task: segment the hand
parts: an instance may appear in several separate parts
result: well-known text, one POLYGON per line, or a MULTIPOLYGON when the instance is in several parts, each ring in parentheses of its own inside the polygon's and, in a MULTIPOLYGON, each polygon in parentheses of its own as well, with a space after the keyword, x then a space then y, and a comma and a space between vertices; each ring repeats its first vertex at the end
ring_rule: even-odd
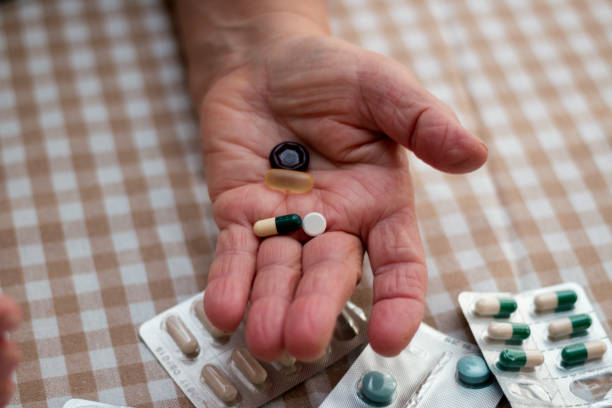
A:
POLYGON ((211 322, 221 330, 234 331, 243 318, 248 299, 251 303, 246 324, 246 340, 251 351, 262 360, 276 360, 284 350, 301 361, 319 358, 330 340, 336 318, 360 278, 364 246, 367 248, 374 274, 374 303, 368 327, 368 338, 375 351, 386 356, 396 355, 405 347, 417 329, 423 315, 427 276, 424 254, 417 227, 406 147, 427 163, 443 171, 458 173, 474 170, 486 161, 487 148, 463 128, 449 108, 424 90, 405 67, 396 62, 325 35, 284 35, 255 50, 250 57, 227 72, 217 76, 204 95, 200 111, 205 169, 216 222, 220 229, 215 257, 209 272, 204 308, 211 322), (264 173, 269 169, 268 154, 274 146, 284 141, 296 141, 306 146, 311 156, 310 172, 316 181, 313 190, 303 195, 273 191, 264 185, 264 173), (259 239, 252 233, 252 224, 260 219, 292 213, 303 215, 315 210, 327 217, 328 232, 308 241, 300 234, 259 239))
POLYGON ((16 344, 8 341, 6 337, 6 332, 16 329, 21 320, 21 311, 18 305, 8 298, 0 295, 0 407, 6 406, 9 402, 15 387, 11 377, 17 365, 20 358, 20 353, 16 344))

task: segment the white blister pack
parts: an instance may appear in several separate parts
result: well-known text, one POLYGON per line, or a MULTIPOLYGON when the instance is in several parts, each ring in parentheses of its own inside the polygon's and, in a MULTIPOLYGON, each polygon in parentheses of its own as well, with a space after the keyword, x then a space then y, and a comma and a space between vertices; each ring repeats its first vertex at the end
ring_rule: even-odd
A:
POLYGON ((81 399, 70 399, 64 404, 63 408, 131 408, 129 407, 121 406, 106 404, 98 402, 85 400, 81 399))
POLYGON ((363 310, 349 301, 338 319, 331 342, 324 356, 316 361, 307 363, 296 361, 287 354, 281 361, 270 363, 259 361, 248 352, 244 337, 244 321, 231 336, 211 327, 204 314, 202 293, 165 311, 140 326, 139 335, 174 381, 197 408, 212 407, 257 407, 289 390, 333 363, 366 341, 367 318, 363 310))
MULTIPOLYGON (((501 398, 502 392, 485 366, 487 377, 480 386, 471 386, 464 383, 457 377, 457 367, 460 360, 467 356, 475 357, 480 355, 476 346, 448 336, 422 323, 408 346, 398 356, 387 358, 379 355, 368 345, 356 360, 341 380, 323 402, 320 408, 363 408, 375 406, 396 407, 463 407, 476 406, 480 408, 495 407, 501 398), (394 379, 395 383, 393 391, 387 403, 366 399, 360 390, 368 373, 381 373, 394 379)), ((385 388, 378 384, 374 387, 379 391, 385 388)))
POLYGON ((557 285, 524 292, 518 294, 465 292, 459 293, 459 303, 487 363, 513 407, 553 406, 558 407, 579 407, 583 406, 606 407, 612 406, 612 356, 610 341, 587 296, 582 287, 575 283, 564 283, 557 285))

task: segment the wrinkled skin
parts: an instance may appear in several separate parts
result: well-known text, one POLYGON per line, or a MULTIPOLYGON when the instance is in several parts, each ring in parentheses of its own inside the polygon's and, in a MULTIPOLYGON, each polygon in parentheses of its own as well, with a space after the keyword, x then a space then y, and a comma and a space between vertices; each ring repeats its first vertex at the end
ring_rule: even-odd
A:
POLYGON ((15 386, 11 378, 20 358, 20 352, 16 344, 7 340, 6 336, 7 332, 16 329, 22 318, 21 311, 18 305, 10 299, 4 296, 0 295, 0 407, 6 406, 9 402, 15 386))
POLYGON ((277 359, 284 351, 301 360, 310 361, 321 356, 331 337, 336 318, 360 278, 364 247, 368 251, 374 274, 374 302, 368 329, 369 342, 378 353, 388 356, 399 354, 413 336, 423 316, 427 276, 424 255, 416 223, 409 165, 405 147, 439 170, 458 173, 474 170, 486 161, 487 147, 463 129, 450 109, 425 91, 401 64, 328 36, 286 36, 264 47, 226 73, 217 77, 206 93, 200 111, 205 169, 216 222, 220 229, 215 259, 210 269, 204 307, 214 326, 232 332, 240 324, 250 299, 246 330, 247 345, 256 356, 267 361, 277 359), (280 142, 292 140, 304 144, 311 154, 310 172, 316 185, 308 194, 290 194, 269 189, 263 184, 270 150, 280 142), (316 210, 327 217, 327 232, 309 241, 303 232, 259 240, 251 230, 255 220, 291 213, 303 215, 316 210))

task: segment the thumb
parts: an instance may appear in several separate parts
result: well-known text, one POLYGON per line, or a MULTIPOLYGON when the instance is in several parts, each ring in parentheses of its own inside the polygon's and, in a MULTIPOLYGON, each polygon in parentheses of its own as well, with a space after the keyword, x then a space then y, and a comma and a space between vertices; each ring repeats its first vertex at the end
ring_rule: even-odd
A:
POLYGON ((421 159, 439 170, 451 173, 462 173, 472 171, 483 165, 486 160, 488 151, 486 145, 463 128, 450 108, 428 92, 424 88, 404 66, 388 58, 372 53, 368 58, 363 59, 357 68, 361 115, 368 125, 383 132, 398 143, 410 149, 421 159))

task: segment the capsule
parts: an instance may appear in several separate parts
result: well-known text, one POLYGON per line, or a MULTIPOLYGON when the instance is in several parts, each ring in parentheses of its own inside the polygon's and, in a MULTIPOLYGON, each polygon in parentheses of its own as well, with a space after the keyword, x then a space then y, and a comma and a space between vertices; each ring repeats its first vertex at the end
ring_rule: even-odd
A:
POLYGON ((574 365, 584 363, 584 362, 600 358, 604 355, 607 349, 606 343, 600 340, 591 341, 572 345, 563 348, 561 354, 562 362, 566 365, 574 365))
POLYGON ((498 340, 523 340, 529 337, 531 332, 529 326, 523 323, 515 323, 495 322, 491 322, 488 327, 487 333, 490 338, 498 340))
POLYGON ((216 396, 224 402, 229 403, 235 401, 238 395, 238 391, 228 378, 215 366, 211 364, 206 364, 202 370, 201 375, 205 383, 209 386, 216 396))
POLYGON ((255 385, 263 384, 266 380, 268 375, 265 369, 252 355, 245 347, 235 349, 232 353, 232 360, 248 380, 255 385))
POLYGON ((171 315, 166 320, 166 327, 168 332, 183 354, 190 358, 196 357, 199 353, 200 350, 199 345, 196 339, 179 316, 171 315))
POLYGON ((277 361, 279 361, 277 362, 283 366, 283 367, 288 368, 294 367, 296 362, 296 358, 292 356, 288 353, 285 351, 277 361))
POLYGON ((207 330, 213 337, 218 339, 226 337, 232 334, 223 331, 217 328, 211 323, 206 314, 204 309, 203 300, 196 300, 194 306, 194 310, 197 318, 204 326, 207 330))
POLYGON ((556 311, 561 311, 568 310, 574 307, 574 305, 577 300, 577 295, 575 291, 571 290, 560 290, 553 292, 548 292, 537 295, 534 300, 535 308, 537 312, 542 312, 555 310, 556 311))
POLYGON ((305 172, 291 170, 277 169, 271 169, 266 172, 265 177, 265 182, 266 186, 272 189, 291 192, 294 193, 306 193, 311 190, 314 184, 314 180, 310 174, 305 172))
POLYGON ((302 220, 298 214, 288 214, 287 215, 259 220, 254 224, 253 229, 254 233, 259 237, 265 237, 274 235, 285 234, 299 230, 302 224, 302 220))
POLYGON ((592 318, 587 314, 580 314, 558 319, 551 322, 548 327, 549 337, 554 338, 585 332, 592 325, 592 318))
POLYGON ((515 300, 510 298, 500 298, 491 297, 479 299, 476 303, 475 311, 478 315, 483 316, 503 317, 507 317, 517 309, 517 304, 515 300))
POLYGON ((500 354, 497 366, 504 370, 517 370, 523 368, 532 368, 541 365, 544 361, 544 355, 538 350, 527 350, 505 349, 500 354))

